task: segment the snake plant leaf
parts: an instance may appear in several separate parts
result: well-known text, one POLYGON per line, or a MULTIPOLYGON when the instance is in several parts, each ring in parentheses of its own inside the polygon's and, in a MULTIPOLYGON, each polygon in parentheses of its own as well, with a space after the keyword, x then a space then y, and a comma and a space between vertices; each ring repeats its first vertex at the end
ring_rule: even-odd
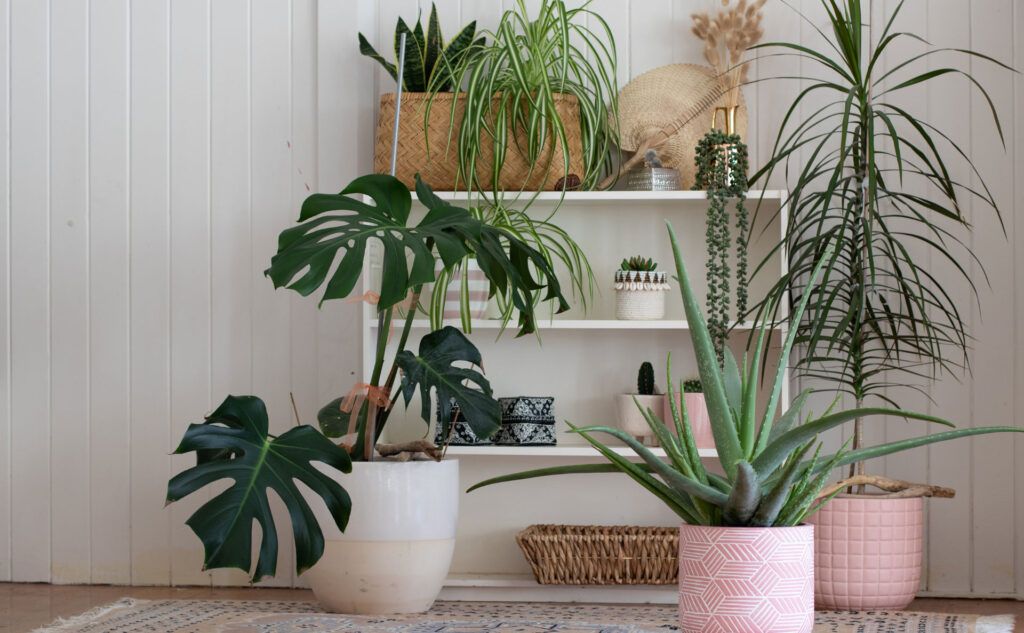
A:
POLYGON ((425 87, 432 78, 441 53, 444 47, 443 36, 437 12, 436 4, 432 3, 429 17, 424 50, 424 69, 425 87))
POLYGON ((418 21, 415 30, 410 29, 403 19, 399 18, 397 22, 394 43, 396 60, 401 60, 401 34, 406 34, 406 43, 405 60, 403 76, 403 87, 408 92, 424 92, 426 87, 426 76, 424 70, 424 52, 425 42, 422 31, 422 26, 418 21))
POLYGON ((336 525, 342 530, 346 528, 351 507, 349 496, 332 478, 314 466, 312 462, 321 462, 346 474, 352 470, 348 454, 310 426, 297 426, 276 437, 270 435, 267 412, 263 401, 254 396, 229 397, 201 424, 190 424, 175 454, 197 451, 227 451, 232 457, 205 461, 173 477, 168 484, 167 503, 177 501, 217 481, 231 479, 232 485, 201 506, 186 522, 204 544, 204 568, 236 568, 252 574, 253 582, 275 574, 278 554, 278 537, 268 498, 268 490, 273 490, 284 503, 288 511, 294 537, 297 572, 301 574, 319 560, 324 550, 324 538, 315 516, 295 482, 299 481, 323 499, 336 525), (256 566, 251 568, 253 521, 259 524, 262 534, 256 566))
POLYGON ((382 65, 392 78, 393 80, 397 81, 397 70, 395 65, 387 60, 377 52, 362 33, 358 33, 358 38, 360 53, 365 56, 369 57, 382 65))
POLYGON ((418 388, 421 396, 421 417, 429 424, 431 417, 431 392, 435 392, 438 404, 438 420, 442 427, 442 433, 447 436, 452 416, 452 400, 457 403, 467 422, 478 437, 489 438, 500 426, 501 415, 500 406, 493 397, 490 383, 476 367, 482 367, 482 359, 478 350, 460 330, 447 326, 421 338, 417 355, 405 349, 396 358, 396 364, 403 371, 401 391, 407 407, 418 388))
POLYGON ((453 83, 453 74, 463 55, 472 49, 481 48, 485 43, 485 38, 474 39, 476 32, 476 20, 468 24, 453 38, 445 45, 432 69, 431 73, 429 89, 437 92, 451 90, 453 83))

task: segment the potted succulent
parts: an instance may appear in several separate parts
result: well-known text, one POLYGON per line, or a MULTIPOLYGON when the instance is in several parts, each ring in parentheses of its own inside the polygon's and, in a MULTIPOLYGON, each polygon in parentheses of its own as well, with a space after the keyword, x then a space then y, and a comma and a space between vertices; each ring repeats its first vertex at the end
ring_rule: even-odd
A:
MULTIPOLYGON (((607 426, 571 427, 611 463, 602 468, 591 464, 561 466, 505 475, 476 484, 471 490, 492 484, 552 475, 614 472, 625 474, 661 500, 680 517, 680 629, 686 633, 709 633, 713 631, 757 631, 761 633, 810 633, 814 618, 813 526, 804 523, 805 518, 829 500, 820 495, 834 467, 941 441, 986 433, 1022 431, 1012 427, 960 429, 853 450, 846 446, 832 454, 821 454, 820 434, 859 418, 889 415, 952 426, 949 422, 930 415, 883 407, 831 410, 815 418, 805 412, 801 398, 777 418, 787 363, 797 335, 795 329, 788 332, 771 378, 763 415, 756 412, 761 381, 760 364, 767 337, 767 323, 761 325, 748 363, 741 368, 727 349, 724 367, 719 365, 712 339, 689 280, 672 225, 668 226, 683 299, 722 474, 707 469, 698 454, 687 411, 669 398, 675 434, 669 432, 653 407, 643 411, 651 432, 659 438, 667 457, 662 460, 631 435, 607 426), (625 442, 642 461, 637 463, 619 454, 595 437, 601 433, 625 442)), ((813 287, 833 252, 828 249, 809 272, 813 287)), ((798 320, 809 304, 806 295, 793 314, 798 320)), ((671 367, 668 363, 669 390, 672 394, 671 367)))
POLYGON ((660 412, 664 405, 664 395, 659 394, 655 381, 655 373, 651 362, 644 361, 639 368, 637 379, 637 390, 635 394, 619 394, 616 398, 616 407, 618 426, 621 431, 643 443, 649 443, 656 446, 657 435, 652 434, 642 411, 649 408, 660 412))
POLYGON ((314 194, 303 202, 298 225, 284 230, 267 274, 277 287, 286 287, 306 296, 322 288, 322 302, 351 296, 361 275, 367 247, 381 245, 384 263, 379 291, 362 297, 376 306, 378 324, 375 361, 370 378, 320 409, 318 429, 301 424, 278 436, 270 435, 265 405, 255 396, 230 397, 202 423, 190 425, 176 453, 197 453, 197 465, 171 478, 166 499, 171 503, 224 478, 234 483, 199 508, 187 522, 204 544, 206 568, 235 567, 252 574, 253 581, 276 572, 278 538, 266 491, 273 489, 287 507, 295 544, 297 573, 306 572, 318 600, 329 610, 359 613, 389 613, 427 610, 437 596, 448 570, 453 550, 458 504, 458 461, 439 461, 441 449, 426 440, 390 445, 381 437, 399 397, 408 405, 418 393, 424 422, 430 424, 432 399, 436 400, 442 438, 448 437, 456 406, 479 439, 489 437, 500 427, 501 411, 482 369, 481 353, 458 328, 444 327, 426 334, 414 352, 409 343, 415 309, 407 309, 397 342, 388 352, 392 325, 400 303, 417 304, 424 285, 432 282, 437 259, 449 270, 472 252, 490 284, 511 296, 518 309, 521 333, 535 331, 534 294, 539 292, 562 310, 569 309, 545 257, 512 233, 484 224, 466 210, 449 205, 419 181, 415 193, 428 212, 416 225, 409 222, 412 202, 408 187, 390 175, 369 175, 355 179, 340 194, 314 194), (258 559, 252 567, 253 521, 261 526, 258 559), (300 481, 309 489, 301 492, 294 482, 300 481))
MULTIPOLYGON (((791 324, 805 350, 796 364, 796 373, 849 395, 858 403, 896 403, 906 390, 921 390, 924 382, 946 372, 959 373, 966 365, 969 336, 962 315, 962 302, 947 291, 951 275, 977 296, 977 287, 964 261, 983 269, 970 247, 970 221, 962 209, 975 200, 975 223, 980 208, 991 208, 1001 222, 999 207, 972 161, 950 136, 900 104, 903 92, 924 90, 935 78, 953 74, 965 76, 982 96, 1001 138, 1002 128, 985 88, 963 69, 926 64, 936 53, 957 55, 1007 68, 1003 63, 971 51, 931 48, 909 57, 893 58, 896 42, 924 42, 915 34, 893 31, 902 3, 869 32, 862 24, 869 13, 860 0, 821 1, 830 22, 828 46, 816 51, 803 44, 769 43, 770 54, 798 56, 817 68, 783 120, 772 158, 751 180, 767 183, 776 170, 792 175, 784 237, 773 252, 788 252, 789 270, 758 307, 761 318, 771 318, 787 293, 794 304, 810 297, 810 308, 791 324), (807 285, 805 273, 830 244, 836 245, 820 286, 807 285), (809 117, 799 116, 801 104, 809 94, 828 95, 809 117), (933 268, 940 260, 952 264, 947 273, 933 268), (974 174, 969 181, 956 179, 962 173, 974 174)), ((947 491, 924 485, 887 480, 865 473, 863 460, 856 460, 839 490, 845 492, 811 520, 826 528, 818 531, 818 602, 828 609, 902 609, 920 588, 924 497, 947 491), (882 485, 881 495, 864 485, 882 485)), ((864 443, 861 421, 854 422, 853 451, 864 443)))
POLYGON ((635 256, 627 259, 623 259, 619 270, 615 271, 616 309, 616 318, 622 320, 658 320, 664 318, 666 293, 670 288, 666 273, 657 271, 658 264, 652 259, 641 256, 635 256))
POLYGON ((516 0, 512 8, 504 12, 495 30, 483 32, 488 41, 474 45, 453 65, 453 85, 465 91, 451 94, 432 86, 428 120, 434 120, 433 108, 443 103, 450 127, 443 134, 442 147, 452 146, 457 156, 459 184, 467 190, 499 198, 502 191, 593 189, 608 166, 618 127, 615 42, 610 27, 599 14, 588 8, 589 1, 570 9, 564 0, 539 0, 532 16, 524 0, 516 0))
POLYGON ((388 174, 391 163, 396 106, 401 110, 397 140, 395 175, 412 190, 417 175, 434 189, 452 190, 456 187, 457 163, 447 153, 449 119, 454 116, 452 91, 457 89, 451 72, 462 58, 484 44, 484 37, 477 37, 475 20, 466 25, 450 41, 445 41, 436 8, 432 3, 426 31, 419 16, 412 29, 402 17, 397 20, 394 37, 394 63, 378 53, 362 33, 358 34, 360 52, 379 63, 397 83, 399 76, 398 63, 403 57, 400 47, 401 37, 405 35, 406 47, 402 72, 402 93, 400 103, 396 92, 385 93, 380 96, 374 155, 374 172, 388 174), (428 116, 431 102, 436 102, 432 115, 428 116))

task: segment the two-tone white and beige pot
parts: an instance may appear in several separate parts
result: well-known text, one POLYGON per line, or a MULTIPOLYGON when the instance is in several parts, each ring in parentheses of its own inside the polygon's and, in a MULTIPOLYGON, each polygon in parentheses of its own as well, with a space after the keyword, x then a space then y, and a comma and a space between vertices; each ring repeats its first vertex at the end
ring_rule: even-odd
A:
POLYGON ((815 525, 815 554, 816 602, 819 608, 833 610, 902 610, 910 604, 920 586, 923 551, 924 500, 920 498, 886 498, 880 495, 839 495, 807 520, 815 525))
POLYGON ((457 459, 439 462, 427 461, 392 462, 384 461, 354 463, 352 474, 337 474, 337 480, 352 498, 351 518, 344 534, 337 529, 322 503, 312 503, 326 541, 324 555, 305 575, 318 601, 327 611, 354 614, 386 614, 423 612, 429 609, 441 591, 450 566, 454 550, 459 498, 459 472, 457 459))

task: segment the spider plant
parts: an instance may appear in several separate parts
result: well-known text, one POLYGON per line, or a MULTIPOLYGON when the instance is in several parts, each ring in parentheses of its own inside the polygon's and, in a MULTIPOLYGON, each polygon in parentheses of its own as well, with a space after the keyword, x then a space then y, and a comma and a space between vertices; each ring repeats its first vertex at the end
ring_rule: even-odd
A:
MULTIPOLYGON (((595 295, 596 281, 588 259, 580 246, 565 229, 552 222, 551 215, 544 219, 531 218, 524 210, 508 208, 500 204, 470 207, 470 213, 483 223, 512 235, 533 248, 544 258, 550 270, 555 270, 556 266, 564 272, 564 278, 579 306, 585 314, 595 295)), ((472 331, 472 322, 469 304, 467 258, 455 266, 440 272, 432 291, 427 309, 432 328, 436 329, 442 326, 446 289, 457 280, 460 284, 460 306, 461 328, 468 333, 472 331)), ((501 291, 492 286, 492 298, 496 301, 503 325, 508 326, 517 311, 513 295, 507 290, 501 291)), ((539 280, 543 283, 544 270, 535 270, 539 280)), ((543 298, 538 294, 534 294, 534 307, 543 298)))
POLYGON ((471 46, 453 65, 454 85, 464 87, 465 95, 456 94, 456 99, 465 99, 465 110, 461 122, 456 122, 457 107, 451 107, 451 128, 456 131, 460 177, 467 190, 483 193, 490 191, 498 198, 498 178, 510 150, 520 152, 532 167, 544 162, 560 147, 563 159, 563 174, 568 176, 570 155, 565 123, 556 110, 556 94, 574 95, 579 101, 584 173, 579 174, 582 188, 594 188, 603 169, 607 167, 618 121, 615 44, 610 27, 599 14, 587 8, 589 1, 570 9, 563 0, 541 0, 536 16, 530 17, 525 0, 517 0, 514 8, 505 12, 494 31, 482 31, 488 42, 471 46), (493 172, 485 176, 477 173, 477 162, 493 148, 493 172), (491 181, 491 188, 486 191, 480 178, 491 181))
MULTIPOLYGON (((823 432, 862 417, 890 415, 951 426, 950 422, 930 415, 878 407, 826 412, 816 417, 804 414, 805 391, 777 418, 788 359, 797 336, 795 330, 789 330, 780 352, 764 413, 759 416, 755 410, 761 384, 759 365, 769 330, 764 322, 759 329, 755 348, 741 366, 727 350, 724 367, 719 366, 711 335, 689 281, 674 230, 668 225, 681 291, 718 455, 725 476, 708 471, 699 456, 683 399, 673 398, 670 357, 668 369, 669 396, 674 434, 651 409, 642 410, 647 422, 665 450, 668 459, 664 461, 624 431, 606 426, 570 427, 611 463, 561 466, 502 476, 476 484, 470 490, 497 483, 560 474, 622 472, 660 499, 684 521, 690 524, 765 527, 796 525, 828 500, 818 497, 834 467, 927 444, 983 433, 1022 431, 1012 427, 992 427, 955 430, 854 450, 845 447, 834 454, 822 455, 818 437, 823 432), (643 461, 636 464, 596 438, 597 433, 623 441, 643 461)), ((813 287, 833 255, 829 246, 809 273, 808 286, 813 287)), ((798 320, 807 308, 811 295, 806 293, 793 314, 798 320)))
MULTIPOLYGON (((897 406, 890 386, 921 390, 920 381, 967 368, 968 333, 958 303, 947 291, 951 279, 937 278, 927 259, 913 254, 930 248, 935 261, 945 260, 977 297, 977 288, 968 271, 971 261, 984 270, 965 238, 971 229, 963 207, 975 200, 977 208, 989 208, 1002 223, 999 207, 970 158, 949 135, 894 99, 908 91, 919 91, 941 76, 962 76, 981 94, 1001 139, 1003 134, 996 108, 984 87, 968 73, 953 67, 922 67, 936 53, 947 52, 1009 68, 990 57, 968 50, 931 47, 910 57, 894 57, 894 44, 906 40, 927 44, 917 35, 892 30, 903 4, 896 5, 872 47, 861 0, 821 0, 829 21, 831 37, 820 31, 825 45, 819 49, 783 42, 770 42, 754 47, 801 59, 817 71, 791 103, 778 133, 771 160, 750 179, 767 183, 777 169, 790 176, 785 236, 759 267, 770 266, 778 248, 788 251, 789 267, 756 309, 761 317, 775 318, 775 310, 788 292, 793 303, 808 302, 808 311, 791 320, 806 351, 796 364, 798 374, 817 379, 853 398, 859 407, 868 399, 897 406), (822 285, 807 284, 807 275, 831 243, 836 245, 826 263, 822 285), (960 181, 952 175, 958 166, 966 167, 976 183, 960 181), (827 94, 821 103, 810 104, 809 97, 827 94)), ((862 423, 855 422, 853 448, 863 444, 862 423)), ((850 469, 862 474, 863 464, 850 469)))

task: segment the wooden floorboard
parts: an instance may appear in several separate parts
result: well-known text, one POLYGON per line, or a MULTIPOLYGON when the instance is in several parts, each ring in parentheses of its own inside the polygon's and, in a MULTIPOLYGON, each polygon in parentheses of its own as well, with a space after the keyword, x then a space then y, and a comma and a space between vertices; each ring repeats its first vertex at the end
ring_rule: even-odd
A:
MULTIPOLYGON (((0 633, 24 633, 45 625, 60 617, 69 617, 126 596, 142 599, 228 599, 310 601, 315 599, 309 590, 258 588, 186 588, 99 586, 56 586, 44 584, 12 584, 0 583, 0 633)), ((911 610, 959 613, 998 614, 1013 613, 1019 625, 1024 623, 1024 602, 1005 600, 928 599, 916 600, 911 606, 911 610)))

